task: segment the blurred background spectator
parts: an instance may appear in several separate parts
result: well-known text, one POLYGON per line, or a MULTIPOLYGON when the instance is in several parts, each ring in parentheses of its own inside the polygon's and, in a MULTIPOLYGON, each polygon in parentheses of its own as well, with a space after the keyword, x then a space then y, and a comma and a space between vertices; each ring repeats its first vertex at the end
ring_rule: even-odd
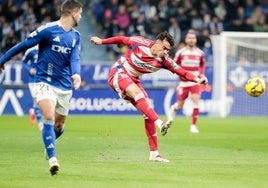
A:
MULTIPOLYGON (((104 12, 112 7, 120 7, 124 5, 132 8, 126 8, 127 14, 129 15, 131 22, 129 23, 127 18, 126 24, 130 26, 124 29, 126 35, 142 35, 153 39, 157 33, 164 30, 168 30, 175 39, 177 48, 184 39, 184 36, 188 29, 192 28, 197 31, 199 40, 199 47, 207 53, 207 61, 212 61, 212 47, 209 35, 214 34, 218 34, 223 31, 254 31, 267 32, 268 27, 267 23, 268 11, 268 0, 195 0, 139 0, 135 1, 131 0, 97 0, 93 1, 89 1, 89 10, 91 10, 96 24, 100 25, 106 20, 100 19, 99 15, 93 12, 94 8, 91 7, 101 7, 100 9, 104 12)), ((102 26, 98 32, 103 33, 103 37, 109 37, 113 35, 107 28, 102 26)), ((119 9, 113 11, 109 18, 111 20, 116 17, 115 15, 119 13, 119 9)), ((116 23, 113 22, 113 28, 115 28, 116 23)))
MULTIPOLYGON (((109 37, 117 35, 140 35, 154 39, 159 32, 166 30, 170 32, 175 39, 177 48, 183 41, 185 34, 189 28, 196 29, 199 40, 198 47, 204 50, 207 54, 208 62, 212 61, 212 47, 209 36, 213 34, 218 34, 223 31, 251 31, 268 32, 268 0, 82 0, 81 2, 85 5, 84 10, 89 18, 94 24, 94 29, 104 37, 109 37)), ((27 35, 41 24, 58 19, 60 14, 60 4, 64 1, 60 0, 0 0, 0 54, 6 51, 11 46, 19 41, 24 39, 27 35)), ((106 50, 108 51, 111 59, 117 57, 121 51, 126 51, 126 46, 107 46, 106 50)), ((86 31, 88 36, 91 31, 86 31)))

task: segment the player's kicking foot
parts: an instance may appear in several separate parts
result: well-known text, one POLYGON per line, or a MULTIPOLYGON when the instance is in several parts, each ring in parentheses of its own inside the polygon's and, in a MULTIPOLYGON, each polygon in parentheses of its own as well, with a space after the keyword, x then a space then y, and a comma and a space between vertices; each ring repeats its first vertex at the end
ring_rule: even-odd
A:
POLYGON ((160 129, 162 135, 165 136, 167 134, 168 130, 170 127, 172 123, 172 121, 170 120, 168 120, 164 122, 163 123, 160 129))
POLYGON ((51 175, 54 176, 52 175, 57 175, 57 174, 59 170, 60 165, 59 164, 56 158, 57 157, 53 157, 51 158, 50 158, 48 162, 49 162, 50 170, 51 175))
POLYGON ((163 156, 159 154, 155 156, 150 156, 149 159, 150 161, 157 162, 171 162, 163 156))
POLYGON ((34 125, 36 121, 36 118, 34 113, 34 109, 32 108, 29 109, 30 123, 32 125, 34 125))

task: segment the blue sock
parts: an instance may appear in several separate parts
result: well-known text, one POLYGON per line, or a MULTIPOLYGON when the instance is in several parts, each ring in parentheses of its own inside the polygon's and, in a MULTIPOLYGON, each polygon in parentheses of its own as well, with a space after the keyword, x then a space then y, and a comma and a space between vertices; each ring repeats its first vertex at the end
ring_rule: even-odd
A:
POLYGON ((64 132, 64 126, 61 130, 56 130, 58 129, 54 128, 55 135, 57 140, 64 132))
POLYGON ((34 112, 37 120, 37 124, 38 123, 42 122, 42 113, 39 107, 35 104, 34 104, 33 108, 34 106, 34 112))
POLYGON ((56 138, 54 130, 54 121, 52 120, 44 120, 44 126, 42 132, 42 136, 46 151, 49 158, 54 157, 56 152, 55 146, 55 142, 56 138))

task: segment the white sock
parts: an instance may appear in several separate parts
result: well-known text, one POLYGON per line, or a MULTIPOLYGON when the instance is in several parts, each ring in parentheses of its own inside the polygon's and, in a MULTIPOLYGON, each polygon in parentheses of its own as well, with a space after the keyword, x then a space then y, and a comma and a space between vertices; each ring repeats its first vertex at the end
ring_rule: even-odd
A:
POLYGON ((178 103, 177 102, 172 105, 172 106, 175 111, 179 110, 178 109, 178 103))
POLYGON ((161 129, 163 122, 162 120, 158 119, 153 123, 158 126, 159 129, 161 129))
POLYGON ((159 155, 158 150, 154 151, 150 151, 150 156, 157 157, 155 156, 159 155))

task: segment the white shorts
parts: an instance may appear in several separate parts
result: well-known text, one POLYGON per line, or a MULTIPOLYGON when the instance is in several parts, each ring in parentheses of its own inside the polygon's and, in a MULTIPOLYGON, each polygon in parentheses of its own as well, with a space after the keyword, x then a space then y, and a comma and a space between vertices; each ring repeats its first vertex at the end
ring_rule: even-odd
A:
POLYGON ((70 105, 70 101, 72 96, 72 90, 62 90, 60 89, 43 82, 38 82, 40 83, 35 83, 36 99, 37 103, 42 100, 47 99, 48 99, 54 102, 56 106, 56 112, 59 114, 66 116, 68 115, 70 105))
POLYGON ((28 87, 31 95, 33 99, 36 97, 35 84, 36 83, 30 82, 32 83, 28 83, 28 87))

